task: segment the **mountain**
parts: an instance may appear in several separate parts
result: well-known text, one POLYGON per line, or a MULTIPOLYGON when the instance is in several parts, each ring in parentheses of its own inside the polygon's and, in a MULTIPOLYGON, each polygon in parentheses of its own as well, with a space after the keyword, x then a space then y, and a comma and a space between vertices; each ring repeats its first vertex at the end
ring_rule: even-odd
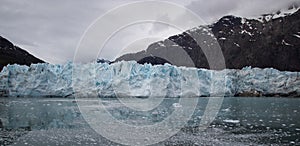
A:
MULTIPOLYGON (((134 60, 141 64, 145 63, 160 64, 168 63, 168 60, 158 57, 159 55, 163 54, 176 60, 179 55, 173 52, 177 52, 176 48, 181 47, 189 56, 197 68, 209 68, 207 60, 201 48, 191 36, 191 33, 204 35, 204 38, 209 38, 214 35, 222 50, 225 60, 226 68, 235 69, 240 69, 246 66, 249 66, 263 68, 274 68, 279 70, 294 71, 300 71, 300 10, 296 7, 292 7, 285 11, 279 11, 275 13, 263 15, 258 18, 244 18, 233 16, 225 16, 212 25, 204 26, 200 26, 171 37, 165 40, 150 44, 146 50, 131 54, 126 54, 116 59, 115 61, 126 60, 124 61, 134 60)), ((184 61, 173 63, 173 65, 182 66, 188 66, 184 61)), ((209 47, 217 44, 207 43, 205 40, 201 42, 209 47)))
POLYGON ((33 63, 43 63, 45 62, 41 60, 28 53, 28 52, 15 45, 6 39, 1 36, 0 37, 0 71, 1 71, 3 67, 9 64, 16 64, 25 65, 29 65, 33 63))

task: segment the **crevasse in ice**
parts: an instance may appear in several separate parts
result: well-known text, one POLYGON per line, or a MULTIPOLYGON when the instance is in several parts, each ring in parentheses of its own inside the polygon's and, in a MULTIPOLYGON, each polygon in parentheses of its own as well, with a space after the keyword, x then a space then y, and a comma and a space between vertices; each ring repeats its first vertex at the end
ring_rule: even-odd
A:
POLYGON ((294 72, 280 71, 271 68, 263 69, 247 67, 240 70, 228 69, 220 71, 172 66, 168 64, 153 66, 149 64, 142 65, 132 61, 128 62, 120 62, 112 64, 102 63, 74 64, 71 62, 63 65, 41 64, 34 64, 30 66, 10 65, 4 68, 0 74, 0 90, 6 92, 10 96, 61 96, 78 95, 83 97, 94 96, 166 96, 170 97, 187 96, 233 96, 242 93, 256 91, 264 95, 281 94, 300 94, 300 72, 294 72))

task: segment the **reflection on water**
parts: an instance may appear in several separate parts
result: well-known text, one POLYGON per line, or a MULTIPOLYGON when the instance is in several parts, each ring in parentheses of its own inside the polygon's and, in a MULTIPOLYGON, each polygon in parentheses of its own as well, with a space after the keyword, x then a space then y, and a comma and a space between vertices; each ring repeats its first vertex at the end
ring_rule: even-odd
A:
MULTIPOLYGON (((203 132, 198 131, 197 127, 209 98, 200 98, 194 114, 186 127, 183 128, 179 133, 167 140, 159 144, 166 145, 179 145, 226 144, 237 145, 285 143, 290 144, 300 144, 300 119, 299 115, 300 109, 300 99, 286 98, 256 98, 235 97, 231 98, 225 98, 222 106, 217 117, 207 130, 203 132)), ((33 98, 0 98, 0 137, 0 145, 7 144, 23 145, 28 144, 39 145, 43 144, 50 145, 112 145, 116 145, 95 133, 84 120, 80 112, 74 99, 33 98)), ((117 119, 128 124, 145 125, 153 124, 161 121, 166 118, 173 112, 175 108, 181 108, 177 98, 166 98, 157 108, 147 111, 137 111, 134 109, 126 107, 123 103, 116 99, 106 99, 102 101, 108 111, 117 119)), ((152 103, 146 103, 141 100, 130 100, 131 104, 146 106, 152 103)), ((96 99, 90 106, 97 106, 98 102, 96 99)))

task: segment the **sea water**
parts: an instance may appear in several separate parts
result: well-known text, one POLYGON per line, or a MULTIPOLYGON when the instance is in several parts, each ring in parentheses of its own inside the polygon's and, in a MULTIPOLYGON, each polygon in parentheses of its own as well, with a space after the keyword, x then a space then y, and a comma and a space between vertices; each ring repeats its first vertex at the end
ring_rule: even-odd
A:
MULTIPOLYGON (((228 97, 224 98, 222 105, 217 115, 212 123, 203 131, 197 129, 207 105, 209 98, 199 97, 197 105, 192 117, 187 123, 177 134, 157 144, 158 145, 209 145, 213 144, 220 145, 256 145, 260 144, 264 145, 277 144, 300 144, 300 119, 299 115, 300 109, 300 99, 296 98, 262 97, 257 98, 251 97, 228 97)), ((0 98, 0 117, 1 121, 0 142, 1 146, 10 144, 15 145, 120 145, 103 137, 94 131, 85 120, 78 106, 76 99, 70 98, 0 98)), ((103 99, 99 98, 94 99, 84 99, 90 102, 88 106, 98 108, 106 108, 109 113, 116 119, 127 124, 136 125, 150 125, 161 122, 176 110, 176 108, 184 108, 178 102, 180 98, 164 98, 160 104, 155 108, 147 111, 140 111, 128 107, 122 102, 116 98, 107 98, 103 99), (104 107, 97 107, 100 101, 104 107)), ((151 102, 145 102, 141 99, 135 100, 133 99, 129 101, 134 105, 151 106, 151 102)), ((111 123, 107 123, 108 128, 111 123)))

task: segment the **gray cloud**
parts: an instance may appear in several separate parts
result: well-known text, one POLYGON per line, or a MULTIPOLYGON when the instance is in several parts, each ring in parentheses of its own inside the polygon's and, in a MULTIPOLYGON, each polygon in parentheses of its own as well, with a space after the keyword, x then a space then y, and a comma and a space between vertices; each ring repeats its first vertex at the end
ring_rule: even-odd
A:
MULTIPOLYGON (((36 56, 50 63, 63 63, 72 60, 77 45, 86 28, 97 18, 109 10, 115 7, 128 2, 132 2, 134 0, 91 0, 87 1, 83 0, 28 0, 24 1, 14 0, 1 0, 0 11, 0 35, 9 39, 14 43, 27 50, 36 56)), ((231 14, 248 17, 271 12, 282 8, 287 7, 293 3, 300 3, 300 0, 250 0, 246 1, 236 0, 216 0, 212 1, 202 0, 187 0, 185 1, 179 0, 169 2, 174 2, 180 5, 184 5, 189 9, 196 13, 208 23, 212 23, 224 15, 231 14)), ((139 37, 143 37, 148 35, 159 34, 156 36, 166 36, 167 33, 173 34, 175 31, 168 26, 156 25, 146 25, 132 28, 115 38, 109 47, 114 48, 105 52, 103 56, 115 56, 118 52, 117 48, 139 37)), ((158 16, 158 20, 165 18, 169 19, 167 15, 158 16)))
POLYGON ((119 1, 111 2, 108 1, 99 3, 97 0, 87 2, 83 0, 71 1, 73 0, 66 0, 62 1, 58 0, 51 1, 29 0, 25 1, 11 0, 2 0, 0 8, 0 35, 2 35, 18 45, 25 48, 38 57, 52 63, 62 63, 72 59, 76 46, 80 38, 84 31, 90 24, 92 22, 106 11, 116 5, 123 3, 119 1))
POLYGON ((282 9, 287 9, 290 5, 295 4, 300 4, 300 0, 216 0, 212 1, 202 0, 198 0, 192 2, 188 5, 186 7, 194 12, 198 15, 204 20, 208 23, 212 23, 216 21, 220 18, 225 15, 234 15, 244 17, 255 17, 264 14, 275 12, 282 9))

